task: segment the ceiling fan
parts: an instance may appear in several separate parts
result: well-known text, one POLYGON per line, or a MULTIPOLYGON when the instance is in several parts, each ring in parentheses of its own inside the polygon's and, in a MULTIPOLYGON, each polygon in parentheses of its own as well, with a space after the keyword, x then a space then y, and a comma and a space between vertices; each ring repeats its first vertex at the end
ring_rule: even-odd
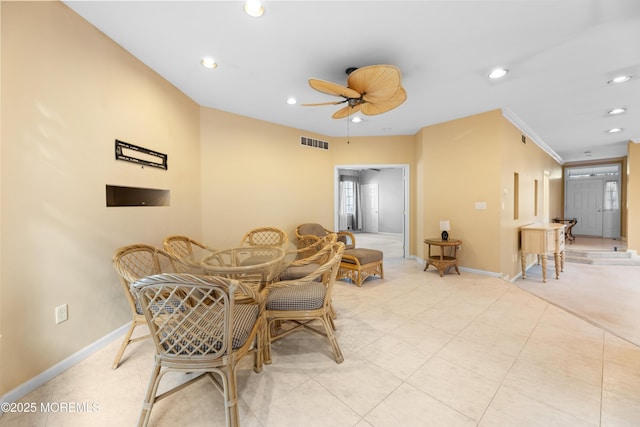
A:
POLYGON ((345 70, 348 75, 346 86, 318 79, 309 79, 309 83, 312 88, 322 93, 343 97, 341 101, 312 104, 302 104, 306 106, 335 105, 346 103, 347 105, 334 113, 332 117, 336 119, 344 118, 359 111, 366 115, 377 115, 388 111, 402 104, 407 98, 406 91, 401 85, 401 76, 400 71, 397 67, 390 65, 373 65, 360 68, 350 67, 345 70))

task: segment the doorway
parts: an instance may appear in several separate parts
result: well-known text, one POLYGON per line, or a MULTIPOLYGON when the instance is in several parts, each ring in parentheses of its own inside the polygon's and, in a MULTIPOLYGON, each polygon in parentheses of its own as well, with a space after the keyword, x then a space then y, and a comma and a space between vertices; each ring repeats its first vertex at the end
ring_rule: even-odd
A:
POLYGON ((621 196, 620 191, 621 185, 620 176, 621 164, 604 165, 583 167, 571 167, 565 169, 565 218, 576 218, 577 222, 572 231, 574 235, 610 238, 617 239, 621 236, 620 223, 620 202, 621 196))
MULTIPOLYGON (((393 252, 404 258, 408 257, 409 236, 409 165, 403 165, 359 164, 355 165, 339 165, 334 167, 334 230, 347 230, 357 233, 365 233, 369 236, 385 237, 393 237, 398 239, 398 245, 402 245, 401 250, 393 252), (351 182, 358 182, 357 186, 351 182), (359 209, 354 208, 359 205, 359 209)), ((358 239, 356 234, 356 241, 359 247, 358 239)))

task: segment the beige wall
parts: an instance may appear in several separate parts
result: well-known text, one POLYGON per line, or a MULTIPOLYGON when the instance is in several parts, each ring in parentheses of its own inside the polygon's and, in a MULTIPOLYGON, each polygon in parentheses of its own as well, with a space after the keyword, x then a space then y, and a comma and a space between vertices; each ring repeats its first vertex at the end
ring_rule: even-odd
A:
POLYGON ((334 166, 341 164, 412 164, 415 156, 414 136, 400 136, 380 138, 350 138, 350 144, 340 138, 333 138, 208 108, 201 108, 203 239, 213 247, 227 247, 238 243, 242 235, 251 228, 263 226, 278 226, 288 233, 292 241, 295 237, 295 226, 305 222, 317 222, 333 229, 334 215, 334 166), (329 151, 300 145, 300 135, 330 142, 329 151))
MULTIPOLYGON (((448 219, 452 225, 450 235, 463 241, 462 249, 459 253, 460 264, 467 268, 499 274, 508 279, 519 273, 518 226, 542 220, 542 208, 538 216, 534 216, 533 201, 534 178, 539 180, 539 188, 542 190, 544 171, 548 171, 551 177, 550 190, 551 199, 550 216, 560 215, 560 165, 530 140, 526 145, 521 142, 521 132, 505 119, 500 110, 496 110, 424 128, 418 135, 420 196, 424 197, 418 208, 418 216, 422 221, 421 235, 414 235, 415 239, 440 235, 439 220, 448 219), (514 172, 518 172, 520 185, 519 202, 519 219, 514 220, 514 172), (487 209, 475 209, 476 202, 485 202, 487 209)), ((424 259, 424 245, 416 252, 424 259)))
POLYGON ((640 250, 640 245, 640 218, 640 144, 629 142, 628 145, 627 174, 627 245, 628 249, 640 250))
POLYGON ((0 313, 2 342, 0 395, 36 375, 129 321, 130 317, 123 293, 109 260, 115 248, 126 244, 144 242, 156 244, 177 224, 182 224, 181 230, 198 236, 201 232, 199 126, 199 107, 173 87, 60 2, 2 2, 2 97, 1 162, 2 249, 0 287, 2 298, 0 313), (167 208, 105 208, 105 184, 171 189, 171 206, 167 208), (169 171, 139 166, 113 159, 115 138, 168 154, 169 171), (69 320, 57 326, 54 321, 54 307, 68 303, 69 320))
POLYGON ((500 271, 502 276, 507 279, 511 279, 521 272, 521 262, 519 252, 519 227, 536 222, 549 222, 551 218, 562 217, 562 187, 562 167, 538 146, 527 135, 524 144, 522 140, 523 133, 502 116, 496 118, 500 129, 500 149, 501 173, 499 194, 500 200, 500 237, 499 241, 500 251, 500 271), (519 178, 518 201, 518 219, 514 218, 515 205, 514 194, 514 176, 516 172, 519 178), (545 171, 549 178, 549 202, 548 211, 545 216, 544 197, 544 189, 545 171), (536 179, 538 183, 537 214, 535 207, 535 183, 536 179))
MULTIPOLYGON (((422 220, 423 234, 421 242, 428 237, 436 237, 440 235, 439 220, 449 220, 451 225, 450 237, 462 240, 463 244, 459 253, 459 263, 466 267, 491 272, 500 272, 499 257, 499 211, 500 191, 499 187, 501 168, 500 157, 495 155, 500 151, 499 138, 499 128, 496 123, 501 112, 493 111, 431 126, 423 129, 419 143, 422 147, 422 163, 424 171, 420 185, 424 202, 422 220), (475 202, 486 202, 487 210, 475 210, 475 202)), ((426 248, 424 244, 417 250, 423 259, 425 256, 426 248)))
POLYGON ((333 221, 333 175, 331 150, 323 150, 300 145, 300 136, 330 140, 315 134, 217 110, 201 108, 202 195, 203 239, 211 246, 222 248, 238 244, 243 234, 251 228, 266 226, 276 226, 285 230, 294 241, 296 225, 306 222, 317 222, 330 227, 333 221))

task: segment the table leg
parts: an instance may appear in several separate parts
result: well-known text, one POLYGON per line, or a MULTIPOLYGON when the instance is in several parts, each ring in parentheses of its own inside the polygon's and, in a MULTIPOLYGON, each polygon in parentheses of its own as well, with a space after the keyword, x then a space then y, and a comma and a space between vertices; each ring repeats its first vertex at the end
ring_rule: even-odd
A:
POLYGON ((559 279, 559 270, 561 263, 561 257, 560 253, 554 253, 554 261, 555 265, 556 279, 559 279))
POLYGON ((431 256, 431 247, 429 243, 428 245, 428 251, 426 259, 426 263, 425 267, 423 271, 426 271, 429 265, 429 261, 431 256))
POLYGON ((547 258, 546 256, 542 256, 541 258, 543 282, 547 283, 546 282, 546 274, 547 262, 547 258))
POLYGON ((521 262, 522 278, 525 279, 526 279, 526 255, 525 253, 521 253, 521 262))

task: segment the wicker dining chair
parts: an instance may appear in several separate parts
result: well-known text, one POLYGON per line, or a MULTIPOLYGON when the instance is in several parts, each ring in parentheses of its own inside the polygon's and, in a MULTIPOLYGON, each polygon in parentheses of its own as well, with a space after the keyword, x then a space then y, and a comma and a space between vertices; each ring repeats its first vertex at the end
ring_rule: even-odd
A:
MULTIPOLYGON (((357 248, 354 234, 348 231, 341 231, 336 233, 338 234, 338 241, 345 243, 345 250, 339 271, 336 279, 349 279, 359 287, 368 277, 378 275, 381 279, 384 278, 383 258, 383 252, 377 249, 357 248)), ((326 229, 321 225, 316 223, 308 223, 299 225, 296 229, 296 236, 298 240, 307 238, 308 234, 322 237, 332 232, 326 229)))
POLYGON ((251 352, 254 356, 254 372, 262 371, 262 361, 264 318, 263 314, 264 304, 261 295, 242 282, 229 278, 183 274, 161 274, 144 278, 132 284, 132 288, 139 301, 146 319, 156 350, 155 360, 141 412, 138 425, 142 427, 148 424, 152 409, 155 403, 200 379, 208 377, 222 394, 224 399, 226 426, 239 426, 238 397, 236 374, 237 365, 244 356, 251 352), (193 373, 194 378, 158 395, 158 387, 164 375, 170 372, 193 373), (236 295, 243 295, 242 302, 236 300, 236 295))
POLYGON ((132 322, 127 332, 111 368, 115 369, 118 367, 126 348, 130 344, 150 337, 147 335, 132 338, 135 329, 139 326, 146 325, 146 321, 141 308, 137 300, 130 290, 130 285, 136 281, 144 277, 161 273, 166 273, 175 272, 175 265, 176 261, 167 253, 163 250, 147 244, 134 244, 119 248, 114 253, 112 257, 112 263, 119 276, 124 292, 132 314, 132 322))
POLYGON ((240 246, 265 246, 287 248, 289 241, 287 233, 282 229, 275 227, 258 227, 260 228, 255 228, 245 233, 241 239, 240 246))
POLYGON ((265 329, 264 354, 264 363, 271 363, 271 343, 288 335, 295 331, 304 329, 325 336, 329 341, 337 363, 341 363, 344 359, 334 332, 335 326, 332 319, 331 295, 342 255, 344 251, 344 243, 338 242, 332 244, 328 260, 311 274, 300 279, 275 282, 266 286, 262 291, 265 301, 265 314, 267 321, 265 329), (313 320, 317 320, 321 323, 322 329, 312 325, 313 320))
POLYGON ((187 236, 181 235, 173 235, 166 237, 163 241, 163 246, 165 250, 175 258, 181 261, 176 267, 176 272, 182 273, 189 272, 196 272, 201 271, 201 261, 216 250, 202 243, 187 236), (188 271, 183 267, 188 266, 188 271))

